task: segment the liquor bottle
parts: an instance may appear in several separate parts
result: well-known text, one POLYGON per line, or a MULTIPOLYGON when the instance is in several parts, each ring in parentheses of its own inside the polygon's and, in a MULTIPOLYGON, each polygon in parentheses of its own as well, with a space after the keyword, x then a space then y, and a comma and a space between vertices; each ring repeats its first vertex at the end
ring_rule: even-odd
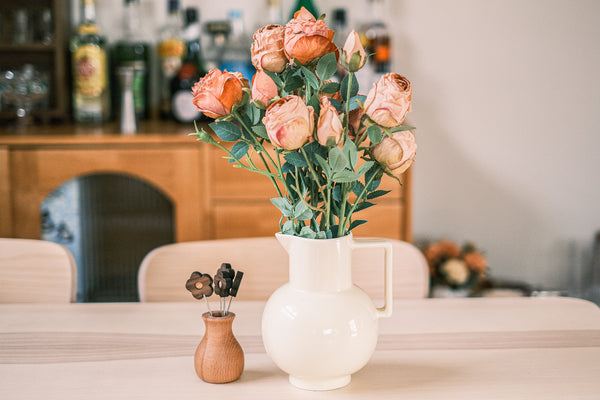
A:
POLYGON ((159 70, 160 75, 159 109, 161 118, 168 119, 172 118, 171 103, 171 82, 181 67, 183 55, 185 54, 186 47, 182 37, 182 22, 180 14, 180 5, 179 0, 167 0, 168 15, 166 24, 159 30, 158 37, 158 58, 160 66, 159 70))
POLYGON ((266 15, 267 17, 263 26, 271 24, 286 25, 283 19, 280 0, 267 0, 267 11, 266 15))
POLYGON ((239 72, 247 79, 251 82, 253 76, 256 71, 251 62, 251 49, 252 39, 250 35, 245 32, 242 10, 236 9, 229 12, 229 19, 231 30, 226 42, 222 55, 220 69, 232 72, 239 72))
POLYGON ((150 115, 150 58, 151 56, 150 43, 146 41, 141 33, 140 12, 140 5, 139 0, 124 0, 123 37, 113 46, 111 56, 112 61, 113 87, 113 102, 116 115, 121 108, 121 95, 122 89, 117 74, 118 68, 127 67, 132 67, 135 71, 135 75, 131 87, 133 94, 135 113, 138 120, 148 119, 150 115))
POLYGON ((230 25, 228 21, 212 21, 205 23, 204 28, 210 39, 209 45, 204 48, 204 58, 207 71, 209 71, 214 68, 219 68, 221 64, 221 60, 225 44, 230 31, 230 25))
POLYGON ((332 22, 330 27, 335 33, 334 38, 334 42, 339 48, 343 47, 348 34, 347 17, 346 9, 342 8, 337 8, 332 11, 332 22))
POLYGON ((73 109, 74 121, 82 123, 100 123, 110 119, 110 86, 108 74, 107 45, 105 38, 99 34, 99 28, 96 23, 95 0, 81 0, 81 22, 70 42, 70 47, 72 66, 73 88, 73 109))
POLYGON ((383 0, 368 0, 372 12, 373 18, 362 29, 360 33, 362 43, 365 48, 367 54, 372 54, 367 63, 356 75, 359 82, 360 88, 364 91, 368 91, 372 86, 384 74, 390 72, 391 52, 390 53, 391 46, 390 33, 385 23, 383 22, 384 8, 383 0))
POLYGON ((294 14, 298 11, 303 7, 307 9, 315 18, 319 18, 320 16, 319 12, 312 0, 297 0, 294 6, 291 10, 289 18, 290 20, 294 18, 294 14))
POLYGON ((184 14, 184 27, 182 36, 186 45, 186 51, 180 68, 176 75, 171 82, 171 109, 173 117, 179 122, 186 123, 199 119, 203 116, 197 109, 192 102, 193 96, 191 91, 193 86, 201 76, 205 75, 207 71, 202 57, 200 37, 201 29, 197 8, 190 7, 185 9, 184 14))

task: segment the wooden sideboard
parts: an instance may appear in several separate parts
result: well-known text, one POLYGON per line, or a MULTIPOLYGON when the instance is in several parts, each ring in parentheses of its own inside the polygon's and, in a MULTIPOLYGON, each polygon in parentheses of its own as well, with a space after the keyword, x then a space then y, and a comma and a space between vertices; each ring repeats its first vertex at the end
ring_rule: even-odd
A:
MULTIPOLYGON (((141 179, 161 190, 174 204, 176 241, 201 240, 223 238, 273 235, 278 229, 279 212, 268 199, 277 196, 271 183, 261 175, 233 168, 217 148, 197 141, 187 134, 194 130, 189 126, 165 122, 151 121, 140 124, 139 133, 132 135, 118 134, 116 124, 107 124, 100 127, 88 127, 72 125, 36 126, 21 132, 12 132, 0 129, 0 237, 41 238, 40 205, 49 193, 68 180, 82 175, 103 172, 128 174, 141 179)), ((353 230, 356 236, 379 236, 411 241, 410 200, 410 174, 406 174, 401 185, 385 176, 382 187, 393 191, 377 201, 378 205, 362 212, 361 218, 370 222, 353 230)))

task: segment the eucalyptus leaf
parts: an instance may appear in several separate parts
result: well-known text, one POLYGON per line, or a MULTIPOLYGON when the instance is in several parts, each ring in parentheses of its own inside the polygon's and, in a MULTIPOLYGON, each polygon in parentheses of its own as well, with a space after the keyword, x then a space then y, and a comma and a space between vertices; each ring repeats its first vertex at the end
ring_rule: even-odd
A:
POLYGON ((375 190, 375 191, 368 193, 366 197, 368 199, 372 199, 380 197, 386 194, 392 192, 389 190, 375 190))
POLYGON ((269 139, 265 126, 261 124, 262 125, 256 125, 251 128, 254 133, 258 136, 264 139, 269 139))
POLYGON ((308 165, 305 159, 300 153, 296 152, 291 152, 286 154, 285 153, 284 159, 289 163, 295 166, 303 168, 308 166, 308 165))
POLYGON ((319 83, 317 76, 311 71, 307 68, 301 65, 301 69, 304 76, 308 84, 314 88, 316 90, 318 90, 320 86, 319 83))
POLYGON ((358 82, 354 74, 348 73, 343 79, 341 83, 340 92, 343 100, 346 101, 357 95, 359 88, 358 82), (350 89, 350 93, 348 97, 348 87, 351 82, 350 89), (350 81, 350 76, 352 78, 350 81))
POLYGON ((282 233, 285 234, 289 235, 293 235, 295 234, 294 229, 294 225, 292 220, 289 220, 285 222, 282 228, 282 233))
POLYGON ((311 209, 302 201, 299 201, 294 208, 293 213, 293 218, 294 218, 298 220, 305 220, 312 219, 313 215, 313 213, 311 209))
POLYGON ((346 156, 350 163, 350 169, 354 170, 356 166, 358 159, 358 150, 356 146, 352 140, 345 140, 343 148, 343 152, 346 156))
POLYGON ((329 94, 334 94, 340 91, 340 84, 336 82, 327 82, 322 86, 321 91, 322 93, 329 94))
MULTIPOLYGON (((247 153, 249 149, 249 145, 247 143, 243 142, 238 142, 233 145, 233 146, 231 150, 231 153, 233 157, 237 160, 239 160, 243 158, 247 153)), ((230 162, 233 162, 235 160, 230 159, 230 162)))
POLYGON ((340 172, 344 170, 349 167, 348 161, 339 147, 334 147, 329 150, 329 164, 333 172, 340 172))
POLYGON ((351 230, 355 228, 368 222, 367 220, 353 220, 349 227, 349 230, 351 230))
POLYGON ((380 128, 376 125, 372 125, 367 128, 367 133, 370 140, 373 145, 377 145, 378 144, 382 141, 383 137, 383 135, 380 128))
POLYGON ((316 234, 311 227, 307 226, 304 226, 301 230, 299 236, 303 238, 315 239, 316 238, 316 234))
POLYGON ((356 173, 351 171, 345 170, 341 171, 335 172, 332 175, 331 180, 338 183, 344 183, 353 182, 359 179, 360 176, 356 173))
POLYGON ((274 198, 270 199, 273 204, 280 210, 285 217, 293 217, 293 208, 291 204, 287 199, 283 197, 278 197, 280 198, 274 198))
POLYGON ((242 135, 242 133, 238 125, 234 123, 227 121, 220 121, 218 122, 214 122, 209 125, 213 130, 217 136, 221 139, 225 141, 232 142, 236 141, 240 139, 242 135))
POLYGON ((337 60, 334 52, 327 54, 319 59, 316 70, 317 74, 321 80, 321 81, 325 81, 329 79, 336 73, 337 69, 337 60))

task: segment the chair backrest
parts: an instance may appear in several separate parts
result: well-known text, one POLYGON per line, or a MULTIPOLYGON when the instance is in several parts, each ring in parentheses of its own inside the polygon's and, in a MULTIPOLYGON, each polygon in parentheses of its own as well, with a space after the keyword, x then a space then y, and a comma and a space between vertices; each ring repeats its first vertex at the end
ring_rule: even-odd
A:
MULTIPOLYGON (((141 263, 138 275, 138 286, 140 301, 182 301, 195 300, 185 288, 185 283, 191 273, 196 270, 213 275, 223 262, 230 263, 234 269, 238 269, 244 272, 243 282, 237 298, 241 300, 266 300, 274 291, 288 280, 288 254, 274 237, 261 237, 257 238, 225 239, 176 243, 159 247, 148 253, 141 263)), ((427 296, 429 285, 427 264, 421 252, 411 244, 397 240, 391 240, 393 244, 393 293, 395 298, 422 298, 427 296)), ((383 271, 384 253, 383 249, 356 249, 353 254, 353 281, 375 299, 383 299, 383 271)))
POLYGON ((52 242, 30 239, 0 238, 0 303, 66 303, 75 301, 77 278, 77 272, 75 260, 69 250, 63 246, 52 242))

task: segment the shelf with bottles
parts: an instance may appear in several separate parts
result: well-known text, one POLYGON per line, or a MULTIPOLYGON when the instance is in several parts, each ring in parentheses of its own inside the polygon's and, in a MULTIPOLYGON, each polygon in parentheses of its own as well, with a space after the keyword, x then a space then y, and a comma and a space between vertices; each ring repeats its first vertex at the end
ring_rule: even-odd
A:
POLYGON ((5 124, 20 123, 24 121, 19 115, 25 112, 28 120, 32 117, 36 120, 48 121, 53 120, 64 120, 68 117, 69 103, 69 91, 67 67, 66 40, 68 33, 70 3, 65 0, 21 0, 17 2, 1 2, 0 7, 0 123, 5 124), (21 83, 31 77, 32 67, 36 78, 35 84, 24 87, 14 78, 22 76, 21 83), (15 88, 19 89, 21 94, 25 89, 25 97, 18 97, 15 88), (28 104, 23 110, 23 101, 28 104), (45 93, 40 96, 40 91, 45 93))

